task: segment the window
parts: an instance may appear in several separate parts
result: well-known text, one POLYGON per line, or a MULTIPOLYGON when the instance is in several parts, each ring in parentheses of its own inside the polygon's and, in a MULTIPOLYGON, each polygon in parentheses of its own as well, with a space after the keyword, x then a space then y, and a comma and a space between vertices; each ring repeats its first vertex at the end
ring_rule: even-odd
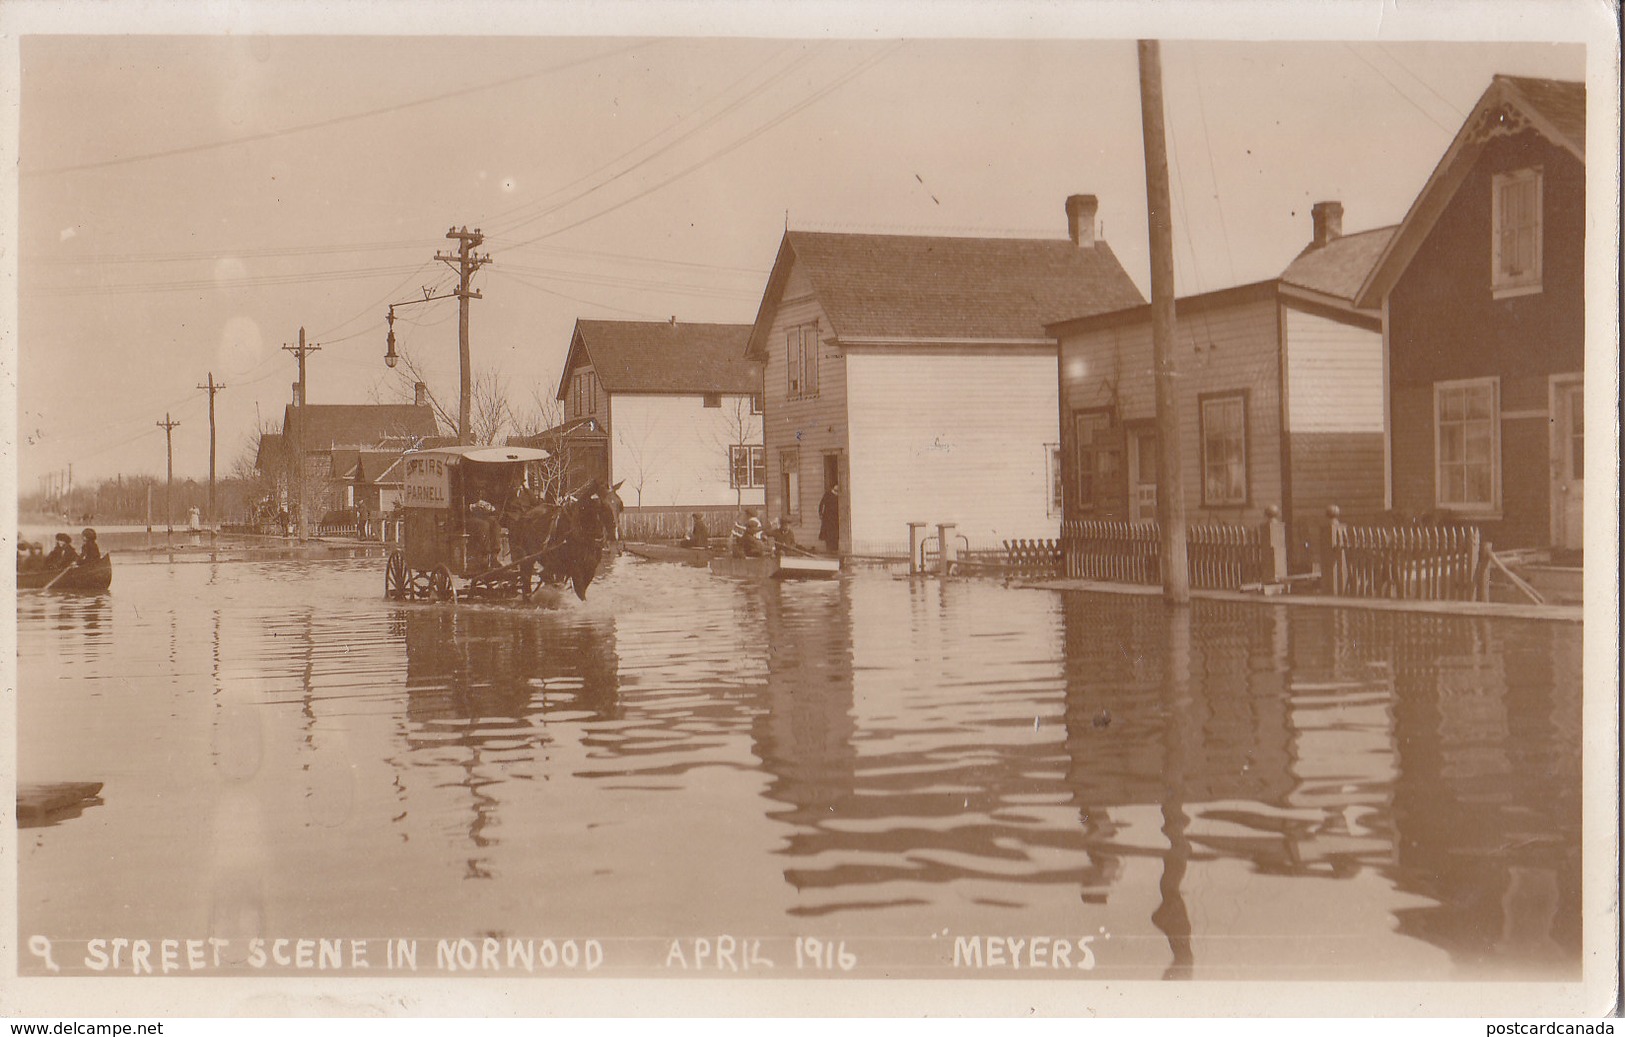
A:
POLYGON ((730 488, 741 489, 750 489, 764 487, 766 480, 765 450, 763 446, 755 445, 733 444, 729 448, 730 488))
POLYGON ((1200 435, 1202 462, 1202 503, 1206 506, 1224 506, 1245 505, 1248 500, 1248 484, 1246 430, 1246 396, 1244 392, 1220 395, 1199 397, 1201 431, 1200 435))
POLYGON ((1116 485, 1120 479, 1121 461, 1121 444, 1109 411, 1080 412, 1075 416, 1077 471, 1077 502, 1080 513, 1094 513, 1107 506, 1117 493, 1116 485))
POLYGON ((788 330, 786 334, 787 352, 787 389, 789 399, 809 398, 818 396, 819 382, 819 333, 816 325, 807 325, 788 330))
POLYGON ((1436 444, 1436 502, 1439 507, 1470 511, 1496 511, 1499 507, 1499 407, 1497 378, 1434 384, 1436 444))
POLYGON ((722 402, 720 393, 703 393, 703 407, 711 409, 720 408, 722 402))
POLYGON ((598 382, 594 371, 582 371, 575 374, 571 381, 571 416, 580 416, 597 412, 598 382))
POLYGON ((755 415, 762 415, 764 412, 763 394, 757 393, 750 396, 750 414, 755 415))
POLYGON ((1542 172, 1537 168, 1498 174, 1492 178, 1492 291, 1495 298, 1540 291, 1542 270, 1542 172))

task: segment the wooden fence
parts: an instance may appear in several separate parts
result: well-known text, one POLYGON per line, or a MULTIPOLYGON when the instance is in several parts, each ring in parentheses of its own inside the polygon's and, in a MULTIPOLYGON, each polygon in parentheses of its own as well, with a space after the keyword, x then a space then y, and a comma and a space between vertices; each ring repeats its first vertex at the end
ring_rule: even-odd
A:
MULTIPOLYGON (((689 534, 693 514, 698 513, 712 536, 726 536, 742 509, 730 506, 711 507, 650 507, 646 508, 628 507, 622 513, 619 524, 620 538, 628 541, 641 542, 683 539, 689 534)), ((757 507, 758 517, 763 515, 763 509, 757 507)))
POLYGON ((1322 586, 1327 593, 1343 596, 1421 600, 1488 600, 1491 553, 1478 528, 1470 525, 1442 525, 1352 526, 1341 523, 1336 507, 1329 508, 1321 560, 1322 586))
MULTIPOLYGON (((1063 523, 1061 540, 1005 541, 1007 566, 1024 575, 1060 574, 1068 578, 1139 584, 1161 583, 1160 528, 1156 521, 1069 520, 1063 523)), ((1227 589, 1278 584, 1286 579, 1285 532, 1278 508, 1270 507, 1262 523, 1252 525, 1236 523, 1204 523, 1187 526, 1186 540, 1190 585, 1196 588, 1227 589)))

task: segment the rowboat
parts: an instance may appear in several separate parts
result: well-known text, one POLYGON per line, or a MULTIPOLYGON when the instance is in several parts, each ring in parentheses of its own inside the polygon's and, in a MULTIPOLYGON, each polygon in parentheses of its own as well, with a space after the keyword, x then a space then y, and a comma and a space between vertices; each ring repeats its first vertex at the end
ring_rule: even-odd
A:
POLYGON ((17 576, 17 589, 44 589, 81 592, 105 591, 109 588, 112 576, 111 555, 107 554, 97 562, 87 565, 73 565, 66 569, 34 570, 18 571, 17 576))
POLYGON ((709 549, 665 544, 638 542, 625 542, 622 546, 627 553, 651 561, 675 563, 704 568, 714 556, 709 549))
POLYGON ((712 574, 738 578, 777 579, 835 579, 840 571, 840 559, 812 556, 786 555, 781 557, 741 557, 724 556, 711 559, 708 566, 712 574))

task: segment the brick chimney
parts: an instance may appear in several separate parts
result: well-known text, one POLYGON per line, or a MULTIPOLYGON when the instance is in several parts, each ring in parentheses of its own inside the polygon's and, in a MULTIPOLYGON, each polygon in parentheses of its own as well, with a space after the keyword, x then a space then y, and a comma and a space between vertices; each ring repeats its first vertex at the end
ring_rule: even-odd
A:
POLYGON ((297 407, 302 405, 302 401, 300 391, 300 384, 296 382, 291 383, 293 405, 297 407))
POLYGON ((426 383, 419 381, 414 384, 414 405, 420 407, 428 404, 428 396, 426 383))
POLYGON ((1313 230, 1312 247, 1321 247, 1342 236, 1342 227, 1343 207, 1339 201, 1322 201, 1314 204, 1312 208, 1312 222, 1313 230))
POLYGON ((1095 220, 1098 207, 1098 198, 1093 195, 1071 195, 1066 200, 1065 206, 1068 222, 1071 241, 1080 248, 1093 248, 1095 244, 1095 220))

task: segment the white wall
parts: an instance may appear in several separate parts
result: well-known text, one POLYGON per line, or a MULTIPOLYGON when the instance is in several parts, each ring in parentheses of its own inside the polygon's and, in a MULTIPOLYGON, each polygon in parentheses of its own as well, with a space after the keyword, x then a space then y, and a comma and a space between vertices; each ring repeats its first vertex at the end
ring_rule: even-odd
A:
POLYGON ((846 356, 849 417, 852 552, 860 554, 907 554, 908 521, 953 522, 974 549, 995 549, 1006 539, 1058 537, 1060 516, 1049 514, 1047 445, 1058 442, 1057 354, 1040 348, 989 347, 981 350, 909 347, 885 352, 849 346, 846 356))
POLYGON ((1348 432, 1382 433, 1384 420, 1382 334, 1286 307, 1287 342, 1288 430, 1295 433, 1348 432))
POLYGON ((765 500, 762 488, 744 490, 742 496, 729 485, 728 444, 739 441, 738 422, 747 424, 745 442, 762 445, 762 416, 750 414, 750 396, 723 396, 721 408, 704 408, 701 396, 614 395, 611 406, 612 483, 624 481, 619 493, 627 506, 761 506, 765 500))

